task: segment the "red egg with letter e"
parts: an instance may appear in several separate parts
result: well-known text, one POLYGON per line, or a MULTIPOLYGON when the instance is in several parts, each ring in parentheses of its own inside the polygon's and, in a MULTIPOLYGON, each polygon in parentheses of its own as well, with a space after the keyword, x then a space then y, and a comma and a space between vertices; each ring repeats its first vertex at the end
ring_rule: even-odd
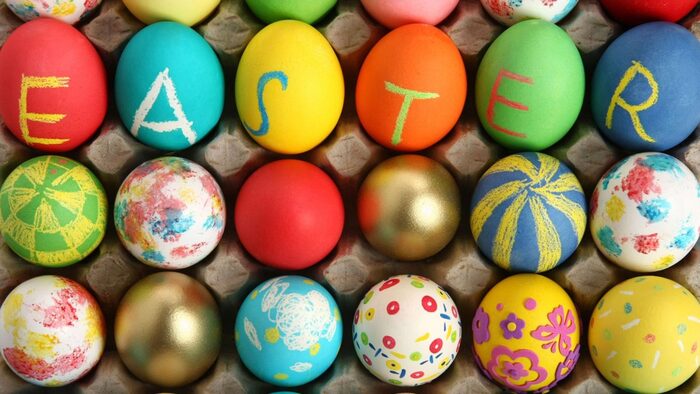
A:
POLYGON ((245 249, 256 259, 264 264, 278 269, 297 270, 306 268, 320 261, 330 253, 340 239, 344 223, 344 208, 341 194, 331 178, 319 168, 309 163, 299 160, 280 160, 268 164, 255 171, 245 182, 241 188, 235 207, 235 225, 238 236, 245 249))
POLYGON ((7 126, 18 139, 36 149, 49 152, 64 152, 74 149, 86 141, 100 126, 105 116, 107 105, 107 84, 104 66, 97 52, 90 42, 80 31, 65 23, 50 18, 40 18, 21 25, 10 35, 0 51, 0 115, 7 126))
POLYGON ((391 31, 378 42, 370 52, 362 65, 358 78, 356 90, 356 105, 359 118, 365 130, 378 143, 388 148, 405 152, 422 150, 438 142, 455 126, 461 114, 467 95, 466 71, 461 55, 449 36, 436 27, 425 24, 408 24, 391 31))

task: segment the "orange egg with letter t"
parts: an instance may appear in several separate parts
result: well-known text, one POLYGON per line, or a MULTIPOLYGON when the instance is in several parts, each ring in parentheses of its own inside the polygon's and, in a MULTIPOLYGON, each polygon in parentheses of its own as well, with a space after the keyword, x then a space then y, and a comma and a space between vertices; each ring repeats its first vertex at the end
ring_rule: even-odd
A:
POLYGON ((448 36, 438 28, 425 24, 409 24, 393 30, 380 40, 369 53, 359 73, 356 91, 356 105, 359 118, 366 131, 375 141, 388 148, 406 152, 422 150, 438 142, 452 129, 460 117, 466 98, 467 91, 466 70, 458 49, 448 36))
POLYGON ((107 110, 107 83, 105 70, 101 58, 90 42, 80 31, 65 23, 50 18, 39 18, 22 25, 11 34, 0 50, 0 117, 16 137, 29 146, 46 152, 64 152, 74 149, 91 137, 101 124, 107 110))

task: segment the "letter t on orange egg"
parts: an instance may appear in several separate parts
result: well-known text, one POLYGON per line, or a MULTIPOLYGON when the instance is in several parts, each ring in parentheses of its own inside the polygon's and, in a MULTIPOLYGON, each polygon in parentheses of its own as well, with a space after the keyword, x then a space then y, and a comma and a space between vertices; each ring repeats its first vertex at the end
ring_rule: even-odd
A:
POLYGON ((499 94, 499 88, 504 77, 521 83, 533 85, 533 80, 530 78, 501 68, 495 80, 492 88, 486 113, 487 121, 490 126, 499 131, 509 135, 522 138, 526 138, 526 135, 506 128, 495 123, 494 119, 495 115, 495 107, 497 102, 517 110, 528 111, 528 107, 525 104, 513 101, 499 94))

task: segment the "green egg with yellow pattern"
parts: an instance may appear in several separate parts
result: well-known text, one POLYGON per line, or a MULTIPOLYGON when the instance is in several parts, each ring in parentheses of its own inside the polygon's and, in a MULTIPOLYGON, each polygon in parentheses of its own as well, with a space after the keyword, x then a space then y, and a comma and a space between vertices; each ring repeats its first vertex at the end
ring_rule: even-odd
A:
POLYGON ((19 165, 7 178, 0 189, 0 226, 4 241, 17 255, 34 264, 47 267, 61 267, 73 264, 83 259, 95 250, 102 240, 106 231, 107 215, 107 201, 105 192, 100 182, 88 168, 78 162, 61 156, 49 155, 33 158, 19 165))

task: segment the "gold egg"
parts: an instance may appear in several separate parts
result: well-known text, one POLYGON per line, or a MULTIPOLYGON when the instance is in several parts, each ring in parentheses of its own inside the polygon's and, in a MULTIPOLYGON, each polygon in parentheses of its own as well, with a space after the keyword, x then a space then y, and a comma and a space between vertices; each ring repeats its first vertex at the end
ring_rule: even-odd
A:
POLYGON ((461 204, 458 185, 450 173, 438 162, 420 155, 401 155, 389 159, 381 163, 370 172, 360 188, 358 199, 358 213, 361 230, 370 244, 381 253, 394 259, 406 261, 413 261, 427 258, 439 252, 452 240, 459 225, 461 204))
POLYGON ((160 272, 146 277, 132 286, 123 297, 116 313, 115 324, 115 338, 118 351, 122 360, 129 370, 141 380, 164 387, 179 387, 195 381, 205 373, 217 359, 220 348, 222 327, 217 303, 209 292, 202 284, 186 275, 175 272, 160 272))

